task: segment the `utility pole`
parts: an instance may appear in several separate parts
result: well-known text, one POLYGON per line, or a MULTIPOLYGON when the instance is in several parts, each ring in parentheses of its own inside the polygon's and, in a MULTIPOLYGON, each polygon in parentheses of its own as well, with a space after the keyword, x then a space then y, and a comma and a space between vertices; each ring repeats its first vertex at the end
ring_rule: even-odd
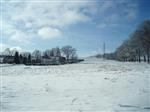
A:
POLYGON ((106 46, 104 41, 103 46, 103 59, 105 59, 105 52, 106 46))

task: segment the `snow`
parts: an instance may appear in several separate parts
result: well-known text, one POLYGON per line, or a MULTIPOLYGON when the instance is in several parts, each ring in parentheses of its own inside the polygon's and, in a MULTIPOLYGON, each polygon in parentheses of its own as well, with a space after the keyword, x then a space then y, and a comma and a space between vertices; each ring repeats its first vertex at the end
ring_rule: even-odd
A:
POLYGON ((14 65, 0 65, 2 71, 1 76, 1 112, 19 112, 24 111, 31 112, 35 111, 42 112, 134 112, 146 112, 150 111, 150 90, 149 86, 150 76, 150 65, 143 63, 133 63, 112 61, 90 58, 81 63, 75 64, 64 65, 54 66, 36 66, 14 65))

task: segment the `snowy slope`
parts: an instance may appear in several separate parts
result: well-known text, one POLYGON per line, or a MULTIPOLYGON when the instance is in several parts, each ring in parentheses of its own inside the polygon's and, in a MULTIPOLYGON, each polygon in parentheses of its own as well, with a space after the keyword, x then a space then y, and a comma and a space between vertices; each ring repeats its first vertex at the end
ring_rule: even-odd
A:
POLYGON ((150 76, 150 65, 143 63, 125 63, 113 61, 105 61, 98 59, 93 58, 91 59, 87 59, 83 62, 79 64, 75 64, 55 66, 35 66, 13 65, 1 65, 1 71, 2 69, 1 78, 1 98, 1 102, 2 112, 10 112, 15 111, 19 112, 24 111, 31 112, 35 111, 44 112, 58 112, 62 111, 66 112, 146 112, 150 111, 150 90, 149 86, 150 76))

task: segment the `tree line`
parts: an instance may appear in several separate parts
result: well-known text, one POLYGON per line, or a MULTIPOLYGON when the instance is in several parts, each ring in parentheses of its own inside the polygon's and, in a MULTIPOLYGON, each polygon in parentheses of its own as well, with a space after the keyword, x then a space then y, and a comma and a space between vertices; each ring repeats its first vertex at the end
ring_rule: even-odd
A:
POLYGON ((29 52, 25 52, 19 53, 19 51, 15 50, 16 51, 12 51, 8 48, 2 53, 6 55, 7 56, 13 56, 14 58, 14 63, 19 64, 34 64, 32 63, 36 64, 39 63, 39 65, 44 58, 47 62, 48 59, 53 59, 53 62, 58 61, 59 64, 64 63, 62 64, 69 63, 74 63, 80 61, 78 58, 77 54, 77 50, 71 46, 69 45, 66 46, 61 47, 63 48, 55 47, 57 48, 48 49, 44 51, 43 52, 39 50, 35 50, 31 53, 29 52))
POLYGON ((150 20, 147 20, 143 21, 129 37, 129 38, 122 43, 116 50, 116 51, 111 53, 99 54, 95 56, 97 57, 103 57, 107 59, 110 59, 122 61, 139 62, 143 61, 146 62, 150 63, 150 20))
POLYGON ((129 37, 129 38, 122 43, 115 51, 115 52, 110 53, 98 54, 94 56, 98 58, 103 58, 107 59, 123 61, 137 62, 141 62, 142 61, 150 63, 150 20, 147 20, 143 21, 129 37))
POLYGON ((136 61, 140 62, 142 61, 150 63, 150 20, 146 20, 140 24, 137 28, 130 36, 126 41, 124 41, 120 47, 118 47, 114 54, 117 60, 124 61, 136 61))

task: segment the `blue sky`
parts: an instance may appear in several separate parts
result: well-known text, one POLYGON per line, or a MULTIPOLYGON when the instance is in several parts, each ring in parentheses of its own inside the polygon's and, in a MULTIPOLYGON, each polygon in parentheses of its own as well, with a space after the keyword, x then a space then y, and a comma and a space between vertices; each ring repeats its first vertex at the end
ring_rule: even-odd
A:
POLYGON ((1 30, 1 48, 2 50, 8 47, 12 48, 16 48, 22 51, 32 51, 36 49, 43 50, 58 46, 61 47, 65 45, 71 45, 77 49, 79 56, 89 56, 98 53, 102 53, 102 46, 105 41, 107 50, 107 52, 113 52, 123 41, 129 37, 129 36, 136 28, 141 22, 147 19, 150 19, 150 0, 88 0, 54 0, 28 0, 24 1, 18 0, 9 1, 11 0, 6 0, 1 2, 1 23, 2 21, 1 30))

